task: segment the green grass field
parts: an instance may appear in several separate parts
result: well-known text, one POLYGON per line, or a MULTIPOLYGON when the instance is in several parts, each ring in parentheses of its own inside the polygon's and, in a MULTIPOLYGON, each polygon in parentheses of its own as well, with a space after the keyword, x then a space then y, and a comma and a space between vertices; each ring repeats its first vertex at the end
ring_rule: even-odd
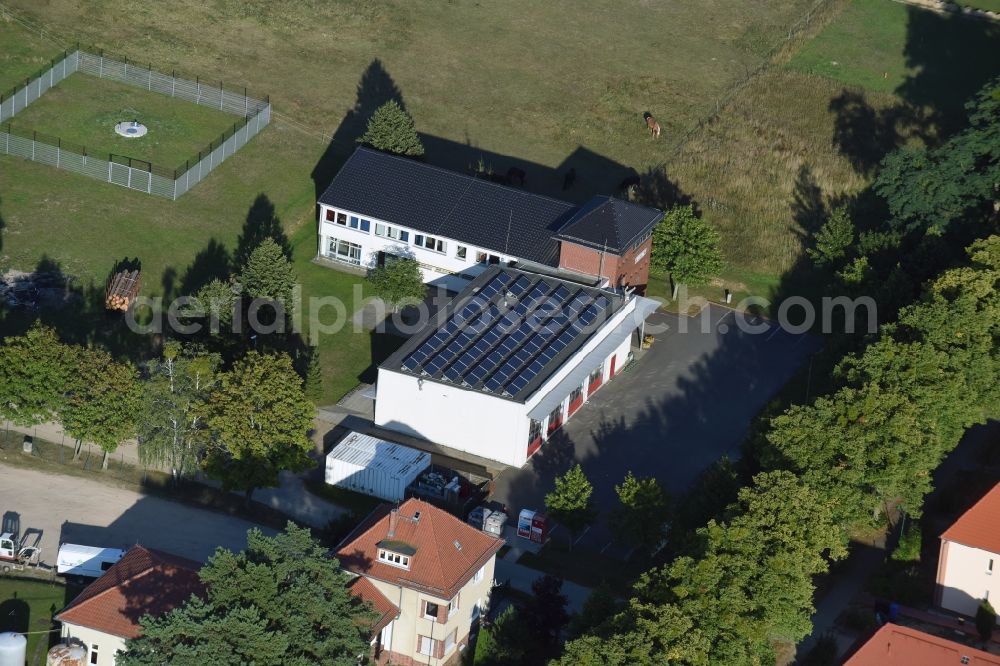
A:
MULTIPOLYGON (((39 65, 77 40, 152 62, 153 67, 270 93, 276 111, 273 125, 178 202, 168 202, 14 158, 0 157, 0 268, 29 269, 47 258, 82 285, 102 286, 115 260, 137 256, 142 262, 144 294, 185 294, 235 252, 257 197, 266 196, 294 246, 296 268, 307 294, 349 294, 361 279, 309 263, 315 253, 315 196, 355 144, 371 111, 384 99, 401 98, 424 136, 429 162, 462 169, 482 157, 500 171, 515 163, 527 170, 527 189, 577 200, 612 191, 628 169, 656 173, 666 164, 666 177, 723 232, 726 273, 704 293, 719 299, 725 287, 739 295, 770 290, 800 257, 809 232, 801 211, 801 194, 818 191, 820 201, 862 189, 869 181, 831 141, 839 119, 830 102, 860 84, 811 72, 819 63, 837 60, 851 64, 845 71, 875 73, 875 89, 857 88, 874 112, 961 104, 971 84, 995 67, 995 26, 919 12, 886 0, 836 0, 815 15, 808 32, 781 53, 778 64, 744 88, 676 152, 672 139, 715 109, 715 101, 762 60, 813 1, 743 3, 733 0, 698 3, 597 0, 479 3, 472 0, 247 2, 231 0, 150 4, 127 16, 106 0, 81 5, 73 0, 12 0, 18 14, 58 37, 47 53, 36 35, 0 20, 8 39, 0 40, 0 51, 39 65), (660 141, 651 140, 640 117, 652 111, 665 130, 660 141), (575 189, 563 193, 561 173, 572 165, 579 173, 575 189), (890 91, 877 89, 883 72, 896 77, 890 91), (896 36, 882 48, 869 48, 883 33, 896 36), (813 61, 794 59, 804 44, 813 61), (841 41, 823 35, 825 29, 839 31, 841 41), (948 102, 940 95, 954 78, 948 102)), ((391 341, 346 330, 319 341, 327 402, 337 400, 391 345, 391 341)), ((75 337, 136 346, 99 312, 59 314, 75 337)), ((19 317, 7 317, 6 332, 24 327, 19 317)), ((933 137, 941 120, 932 117, 928 135, 933 137)))
POLYGON ((85 147, 89 155, 122 155, 150 162, 160 167, 173 170, 195 156, 241 118, 236 116, 133 86, 80 73, 76 73, 59 83, 10 120, 14 128, 23 132, 33 130, 85 147), (138 138, 125 138, 114 132, 115 124, 124 120, 138 120, 148 128, 148 134, 138 138))
POLYGON ((61 53, 61 48, 42 37, 24 30, 20 25, 0 15, 0 93, 7 94, 12 87, 23 84, 26 78, 35 74, 61 53))
MULTIPOLYGON (((24 632, 45 632, 52 627, 51 616, 66 606, 66 587, 62 585, 14 578, 0 578, 0 633, 7 631, 24 632)), ((45 652, 48 648, 50 634, 40 633, 30 633, 28 637, 27 650, 27 664, 45 664, 45 652), (35 659, 36 651, 41 653, 40 661, 35 659)))
POLYGON ((833 4, 829 15, 816 22, 814 33, 780 55, 776 65, 741 90, 714 120, 703 127, 667 163, 667 175, 701 206, 704 216, 722 231, 728 283, 738 292, 741 283, 767 285, 801 259, 817 210, 863 189, 884 152, 900 145, 935 140, 962 125, 964 102, 989 79, 1000 74, 1000 25, 940 15, 887 0, 842 0, 833 4), (856 138, 855 145, 835 143, 838 132, 856 138))

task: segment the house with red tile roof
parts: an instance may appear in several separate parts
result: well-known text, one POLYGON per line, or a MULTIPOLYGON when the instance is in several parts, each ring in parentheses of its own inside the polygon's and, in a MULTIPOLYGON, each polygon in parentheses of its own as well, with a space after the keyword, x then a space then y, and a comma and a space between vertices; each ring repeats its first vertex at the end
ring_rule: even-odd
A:
POLYGON ((75 599, 53 618, 61 623, 62 641, 82 644, 87 650, 87 663, 96 666, 114 666, 117 652, 124 649, 126 639, 138 637, 141 633, 140 619, 146 615, 161 615, 184 603, 193 595, 204 595, 204 588, 198 576, 202 564, 172 554, 136 545, 102 575, 81 592, 75 599))
POLYGON ((336 555, 344 569, 358 576, 351 590, 371 603, 381 617, 375 624, 372 659, 379 664, 444 666, 458 663, 467 644, 472 624, 488 605, 496 554, 503 545, 503 540, 475 529, 452 515, 422 500, 409 499, 397 507, 382 505, 362 522, 337 548, 336 555))
POLYGON ((912 628, 888 623, 883 626, 844 662, 845 666, 1000 666, 1000 656, 969 647, 960 643, 922 632, 912 628))
POLYGON ((965 615, 974 616, 977 608, 983 599, 988 599, 995 607, 1000 601, 1000 484, 997 484, 942 534, 936 580, 936 604, 942 608, 965 615))

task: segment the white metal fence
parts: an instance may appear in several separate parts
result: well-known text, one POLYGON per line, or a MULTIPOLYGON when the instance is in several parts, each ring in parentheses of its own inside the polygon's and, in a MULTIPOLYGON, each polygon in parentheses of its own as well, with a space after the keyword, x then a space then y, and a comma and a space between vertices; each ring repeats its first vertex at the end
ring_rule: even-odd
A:
POLYGON ((198 183, 269 124, 271 112, 269 100, 250 97, 245 90, 241 93, 225 89, 222 84, 212 85, 197 79, 193 81, 156 71, 149 67, 77 49, 52 64, 49 68, 8 95, 0 97, 0 150, 5 154, 18 156, 154 195, 176 199, 198 183), (75 71, 125 83, 239 116, 239 120, 204 149, 176 169, 168 169, 127 156, 110 154, 92 155, 85 147, 63 141, 59 138, 13 127, 9 120, 51 88, 75 71))

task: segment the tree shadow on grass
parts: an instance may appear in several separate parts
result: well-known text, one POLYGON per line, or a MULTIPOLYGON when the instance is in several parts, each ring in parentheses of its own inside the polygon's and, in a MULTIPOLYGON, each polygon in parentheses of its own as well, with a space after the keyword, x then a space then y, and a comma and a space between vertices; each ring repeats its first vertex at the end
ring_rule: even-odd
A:
POLYGON ((261 242, 268 238, 273 239, 281 248, 286 256, 291 260, 292 252, 289 240, 276 213, 275 206, 266 194, 259 194, 256 198, 248 211, 245 222, 237 241, 237 246, 232 259, 232 269, 237 270, 244 265, 252 252, 261 242))
POLYGON ((14 598, 8 599, 0 602, 0 633, 7 632, 24 633, 28 631, 30 627, 30 607, 28 603, 22 599, 17 598, 16 591, 14 598))
POLYGON ((364 133, 368 120, 375 110, 388 101, 394 100, 405 110, 405 104, 402 93, 380 59, 375 58, 364 71, 358 83, 355 104, 344 116, 333 135, 324 153, 314 168, 311 175, 314 183, 315 195, 317 199, 327 187, 342 163, 353 151, 357 146, 357 141, 364 133))
POLYGON ((186 295, 192 295, 209 283, 216 279, 226 281, 229 277, 231 269, 232 259, 226 246, 213 237, 204 249, 200 250, 185 271, 180 281, 180 293, 186 295))
POLYGON ((967 119, 964 104, 985 84, 1000 73, 1000 25, 987 21, 971 20, 958 14, 941 14, 910 6, 908 10, 907 39, 904 53, 908 68, 913 72, 896 90, 897 94, 915 107, 929 107, 932 114, 931 120, 936 127, 940 136, 946 136, 964 127, 967 119))

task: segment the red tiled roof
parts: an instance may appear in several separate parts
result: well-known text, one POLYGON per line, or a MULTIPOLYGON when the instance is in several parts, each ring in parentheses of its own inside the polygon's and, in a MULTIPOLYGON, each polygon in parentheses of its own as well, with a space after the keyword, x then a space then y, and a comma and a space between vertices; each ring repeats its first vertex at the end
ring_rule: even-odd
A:
POLYGON ((348 586, 349 591, 358 599, 370 603, 378 617, 373 624, 370 633, 372 639, 386 626, 396 618, 399 613, 397 606, 390 601, 366 578, 359 576, 352 581, 348 586))
POLYGON ((965 664, 972 666, 1000 666, 1000 656, 991 654, 942 638, 907 627, 891 624, 885 624, 845 662, 845 666, 961 666, 965 664), (963 662, 963 657, 969 658, 963 662))
POLYGON ((344 568, 358 574, 410 588, 424 591, 442 599, 451 599, 458 591, 503 545, 503 540, 482 532, 463 522, 456 517, 421 500, 409 499, 398 508, 395 532, 390 536, 392 509, 389 505, 382 505, 345 539, 336 553, 344 568), (415 553, 410 557, 410 568, 406 569, 378 561, 379 542, 390 540, 400 546, 415 549, 415 553))
POLYGON ((995 553, 1000 553, 1000 483, 998 483, 943 533, 941 538, 954 542, 995 553))
POLYGON ((160 615, 182 604, 193 594, 203 595, 204 588, 198 576, 201 564, 178 556, 136 545, 100 577, 81 592, 55 619, 125 638, 135 638, 141 634, 139 620, 146 615, 160 615))

